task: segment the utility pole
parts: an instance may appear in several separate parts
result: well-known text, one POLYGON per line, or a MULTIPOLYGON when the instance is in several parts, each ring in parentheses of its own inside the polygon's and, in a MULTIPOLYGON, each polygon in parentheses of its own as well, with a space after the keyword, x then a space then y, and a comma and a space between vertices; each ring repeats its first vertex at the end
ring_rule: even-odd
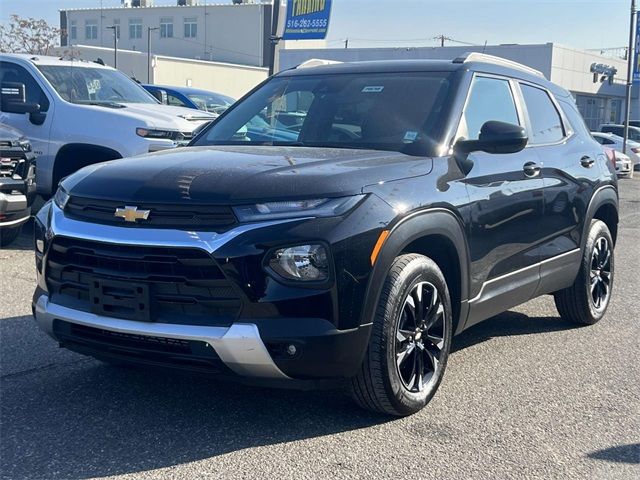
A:
POLYGON ((151 50, 150 45, 151 31, 158 30, 159 30, 159 27, 148 27, 147 46, 147 63, 148 61, 147 70, 147 83, 150 83, 151 59, 151 50))
POLYGON ((348 49, 349 39, 350 38, 346 38, 345 41, 345 49, 348 49))
POLYGON ((631 7, 630 24, 629 41, 627 55, 628 67, 625 105, 626 103, 625 114, 623 148, 623 153, 627 154, 627 145, 629 134, 630 111, 631 105, 631 98, 633 79, 634 61, 635 57, 634 53, 635 35, 636 37, 635 22, 637 14, 636 9, 636 0, 631 0, 631 7))
POLYGON ((280 0, 273 0, 272 9, 272 23, 270 39, 271 45, 270 52, 269 75, 270 76, 274 74, 275 62, 276 47, 281 39, 277 34, 281 4, 280 0))
POLYGON ((118 26, 114 25, 110 26, 105 27, 108 29, 113 29, 114 47, 114 68, 118 69, 117 68, 117 54, 118 26))
POLYGON ((443 34, 433 37, 434 40, 440 40, 440 46, 443 47, 445 46, 445 40, 453 40, 449 37, 448 37, 443 34))

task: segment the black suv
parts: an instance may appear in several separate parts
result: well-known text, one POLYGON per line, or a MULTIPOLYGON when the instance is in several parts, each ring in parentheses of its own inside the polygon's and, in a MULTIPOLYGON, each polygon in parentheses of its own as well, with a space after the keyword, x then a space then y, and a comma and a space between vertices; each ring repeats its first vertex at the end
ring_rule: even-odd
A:
POLYGON ((482 320, 541 295, 553 293, 561 317, 584 325, 602 319, 611 297, 618 216, 617 182, 614 167, 589 133, 569 93, 544 79, 540 72, 497 58, 473 54, 451 61, 395 61, 328 65, 288 70, 268 79, 223 113, 186 148, 89 166, 62 181, 53 201, 39 212, 35 229, 38 284, 32 303, 37 323, 66 348, 105 360, 189 369, 271 384, 346 383, 360 406, 394 415, 407 415, 419 410, 432 398, 443 376, 453 335, 482 320))

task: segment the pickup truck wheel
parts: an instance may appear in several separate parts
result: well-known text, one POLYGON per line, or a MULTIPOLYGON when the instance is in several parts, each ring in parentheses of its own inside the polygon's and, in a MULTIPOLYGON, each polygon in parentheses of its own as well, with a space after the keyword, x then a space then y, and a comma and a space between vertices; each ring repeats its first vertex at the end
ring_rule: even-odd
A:
POLYGON ((554 298, 557 309, 562 318, 577 324, 592 325, 599 321, 604 315, 610 301, 614 276, 614 244, 609 230, 606 224, 599 220, 592 220, 579 272, 574 283, 571 287, 554 293, 554 298))
POLYGON ((415 254, 406 254, 396 258, 386 278, 377 306, 369 346, 359 373, 351 381, 351 395, 362 408, 396 416, 412 415, 424 407, 434 395, 442 379, 448 358, 452 334, 452 318, 450 296, 444 276, 434 261, 424 256, 415 254))
POLYGON ((17 227, 9 227, 11 228, 4 227, 0 227, 0 246, 3 247, 7 246, 16 240, 20 234, 22 229, 22 225, 17 227))

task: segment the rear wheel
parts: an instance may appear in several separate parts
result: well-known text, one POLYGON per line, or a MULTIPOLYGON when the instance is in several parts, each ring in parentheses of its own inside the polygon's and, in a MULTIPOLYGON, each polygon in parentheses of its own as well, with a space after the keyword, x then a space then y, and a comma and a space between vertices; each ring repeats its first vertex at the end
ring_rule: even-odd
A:
POLYGON ((613 286, 614 272, 614 244, 609 230, 606 224, 599 220, 592 220, 579 272, 574 283, 571 287, 554 293, 554 298, 557 309, 561 317, 569 321, 579 324, 588 325, 595 324, 603 317, 610 301, 613 286))
POLYGON ((452 333, 452 316, 449 292, 442 272, 432 260, 422 255, 408 254, 397 257, 390 270, 384 284, 375 315, 369 347, 359 373, 351 382, 352 396, 359 405, 367 409, 396 416, 410 415, 422 409, 433 397, 443 377, 449 353, 452 333))

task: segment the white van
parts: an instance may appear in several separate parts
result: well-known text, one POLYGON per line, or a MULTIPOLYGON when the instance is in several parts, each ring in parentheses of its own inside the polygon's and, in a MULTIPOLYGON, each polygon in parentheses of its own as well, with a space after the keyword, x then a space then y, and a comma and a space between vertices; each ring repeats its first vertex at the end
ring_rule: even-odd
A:
POLYGON ((22 131, 30 141, 38 158, 36 174, 38 193, 48 197, 53 194, 60 179, 84 166, 106 160, 137 155, 172 147, 188 142, 197 128, 214 119, 216 115, 186 108, 163 105, 139 85, 121 72, 110 67, 90 62, 20 54, 1 54, 0 59, 0 80, 1 86, 0 121, 22 131))

